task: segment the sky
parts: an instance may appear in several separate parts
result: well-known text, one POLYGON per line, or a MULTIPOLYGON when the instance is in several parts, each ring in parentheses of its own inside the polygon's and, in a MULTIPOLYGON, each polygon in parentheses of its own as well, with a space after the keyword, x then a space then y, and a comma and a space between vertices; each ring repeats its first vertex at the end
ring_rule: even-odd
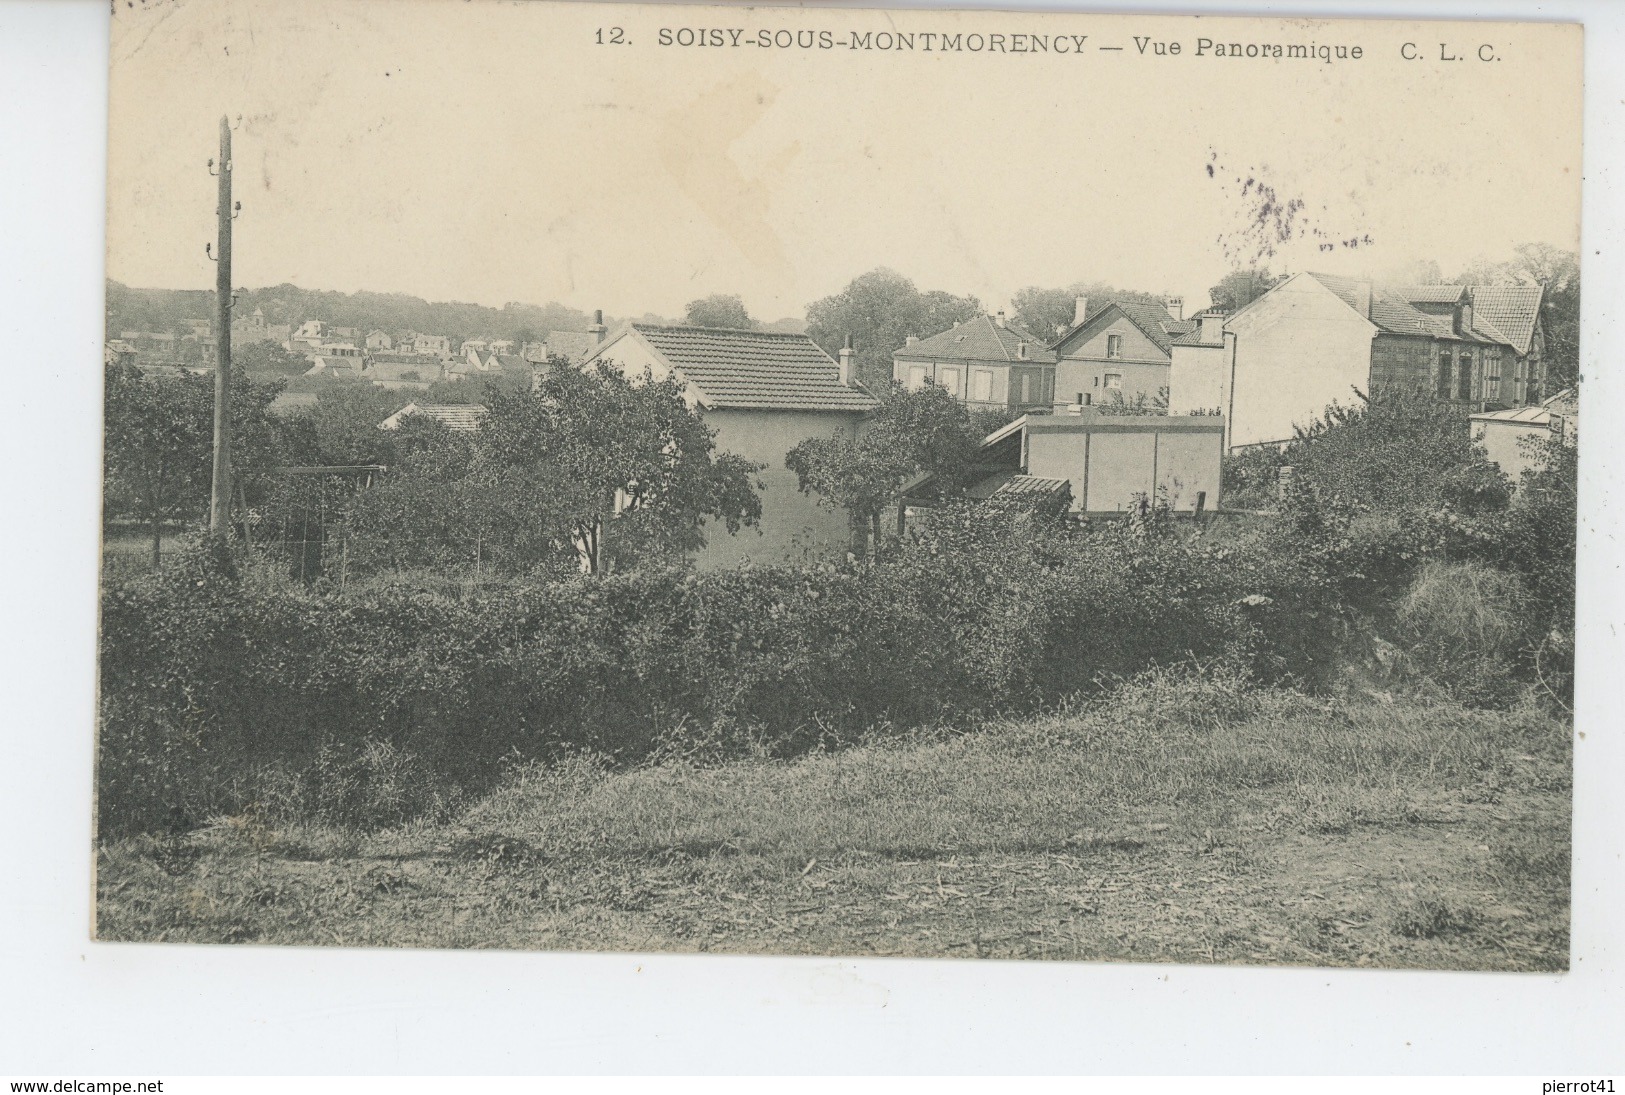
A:
POLYGON ((680 314, 689 299, 735 292, 759 319, 793 316, 877 265, 999 309, 1021 288, 1089 281, 1184 296, 1189 312, 1207 303, 1207 290, 1258 243, 1259 180, 1275 203, 1302 202, 1267 262, 1273 269, 1373 273, 1432 258, 1448 273, 1531 241, 1578 248, 1581 29, 1566 25, 1342 22, 997 12, 611 6, 482 0, 183 0, 119 7, 112 26, 107 275, 137 287, 212 288, 215 182, 207 170, 222 113, 233 118, 237 284, 390 292, 487 304, 556 302, 616 314, 680 314), (1201 38, 1221 43, 1360 47, 1358 61, 1198 56, 1201 38), (683 31, 761 33, 827 32, 834 49, 682 46, 683 31), (982 35, 982 52, 923 50, 926 34, 982 35), (1049 52, 1013 54, 1016 34, 1045 36, 1049 52), (875 47, 885 32, 915 35, 912 52, 875 47))

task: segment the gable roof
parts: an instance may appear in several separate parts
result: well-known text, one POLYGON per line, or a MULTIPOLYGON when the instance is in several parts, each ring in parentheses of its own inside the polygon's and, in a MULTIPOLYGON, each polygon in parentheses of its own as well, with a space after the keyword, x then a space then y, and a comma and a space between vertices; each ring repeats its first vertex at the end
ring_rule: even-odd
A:
MULTIPOLYGON (((745 330, 632 323, 627 331, 640 337, 694 388, 702 404, 709 408, 840 411, 869 411, 880 402, 865 389, 841 384, 838 364, 807 335, 745 330)), ((612 341, 596 349, 593 357, 599 356, 612 341)))
POLYGON ((1305 275, 1314 279, 1379 328, 1389 333, 1508 345, 1520 354, 1527 354, 1543 290, 1538 287, 1405 286, 1392 288, 1349 277, 1310 272, 1305 275), (1458 303, 1465 294, 1474 305, 1472 321, 1466 333, 1456 333, 1452 316, 1427 313, 1415 307, 1415 303, 1458 303))
POLYGON ((1112 301, 1082 323, 1075 325, 1062 334, 1054 344, 1055 352, 1060 353, 1064 345, 1075 340, 1080 333, 1096 327, 1115 312, 1130 320, 1165 355, 1169 354, 1175 340, 1199 329, 1199 324, 1192 320, 1177 320, 1161 305, 1130 301, 1112 301))
POLYGON ((1016 364, 1053 364, 1056 357, 1042 341, 1018 325, 1008 322, 1001 326, 993 317, 983 314, 910 345, 894 350, 893 358, 939 361, 968 361, 1016 364), (1026 354, 1022 356, 1022 343, 1026 343, 1026 354))
POLYGON ((478 429, 480 420, 487 412, 487 408, 479 404, 419 404, 413 401, 382 421, 377 428, 389 430, 396 429, 406 417, 418 414, 437 420, 454 430, 469 431, 478 429))
POLYGON ((1541 286, 1476 286, 1471 289, 1475 321, 1481 318, 1491 324, 1521 356, 1529 352, 1533 334, 1538 317, 1544 291, 1541 286))

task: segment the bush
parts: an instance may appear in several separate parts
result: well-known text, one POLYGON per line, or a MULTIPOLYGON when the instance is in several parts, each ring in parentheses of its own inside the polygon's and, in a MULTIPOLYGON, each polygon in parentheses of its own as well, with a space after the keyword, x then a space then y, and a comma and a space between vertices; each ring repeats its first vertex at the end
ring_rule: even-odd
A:
POLYGON ((1179 533, 1163 518, 1089 529, 986 505, 943 508, 919 533, 875 563, 699 572, 672 569, 509 585, 465 600, 373 582, 344 592, 239 578, 207 554, 188 555, 155 577, 109 585, 104 595, 100 807, 105 832, 192 825, 214 814, 276 808, 385 824, 489 781, 504 756, 542 758, 585 749, 625 763, 672 750, 685 737, 723 749, 786 756, 889 726, 905 728, 1033 709, 1116 676, 1198 658, 1273 677, 1305 668, 1328 629, 1295 620, 1327 587, 1293 562, 1179 533))
POLYGON ((1460 702, 1476 706, 1506 706, 1523 691, 1517 664, 1531 637, 1529 598, 1517 576, 1476 562, 1455 563, 1432 561, 1422 567, 1406 594, 1396 604, 1396 618, 1409 651, 1410 664, 1460 702))

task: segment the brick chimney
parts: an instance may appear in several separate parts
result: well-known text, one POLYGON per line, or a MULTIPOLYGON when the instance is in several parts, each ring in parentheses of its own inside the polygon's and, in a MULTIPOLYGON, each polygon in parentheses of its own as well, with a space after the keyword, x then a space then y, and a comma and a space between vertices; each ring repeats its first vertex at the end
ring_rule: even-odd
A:
POLYGON ((1005 311, 1001 310, 997 312, 995 321, 998 327, 1003 328, 1007 326, 1005 311))
POLYGON ((1087 317, 1087 311, 1088 297, 1079 295, 1075 297, 1074 306, 1073 327, 1081 325, 1087 317))
POLYGON ((846 334, 843 347, 840 349, 838 362, 839 370, 839 382, 844 386, 850 387, 855 386, 854 354, 851 335, 846 334))
POLYGON ((593 323, 588 329, 588 333, 592 335, 594 344, 599 344, 604 341, 607 331, 603 321, 603 314, 601 310, 595 310, 593 323))
POLYGON ((1176 320, 1183 321, 1183 297, 1174 296, 1165 298, 1164 305, 1169 314, 1176 320))
POLYGON ((1216 345, 1223 342, 1223 325, 1229 317, 1228 313, 1225 309, 1210 308, 1198 317, 1199 327, 1199 341, 1205 344, 1216 345))

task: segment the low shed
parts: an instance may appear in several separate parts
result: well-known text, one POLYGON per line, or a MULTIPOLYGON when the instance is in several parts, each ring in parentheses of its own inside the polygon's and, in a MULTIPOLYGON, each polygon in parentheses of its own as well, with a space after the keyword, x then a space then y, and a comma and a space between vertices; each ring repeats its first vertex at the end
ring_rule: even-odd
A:
POLYGON ((1220 489, 1220 467, 1224 441, 1224 419, 1219 416, 1106 416, 1093 407, 1081 407, 1075 414, 1025 415, 990 434, 980 443, 988 478, 1008 480, 1014 474, 1051 484, 1064 482, 1070 487, 1070 511, 1079 514, 1105 514, 1128 511, 1143 497, 1159 498, 1177 512, 1217 508, 1220 489))

